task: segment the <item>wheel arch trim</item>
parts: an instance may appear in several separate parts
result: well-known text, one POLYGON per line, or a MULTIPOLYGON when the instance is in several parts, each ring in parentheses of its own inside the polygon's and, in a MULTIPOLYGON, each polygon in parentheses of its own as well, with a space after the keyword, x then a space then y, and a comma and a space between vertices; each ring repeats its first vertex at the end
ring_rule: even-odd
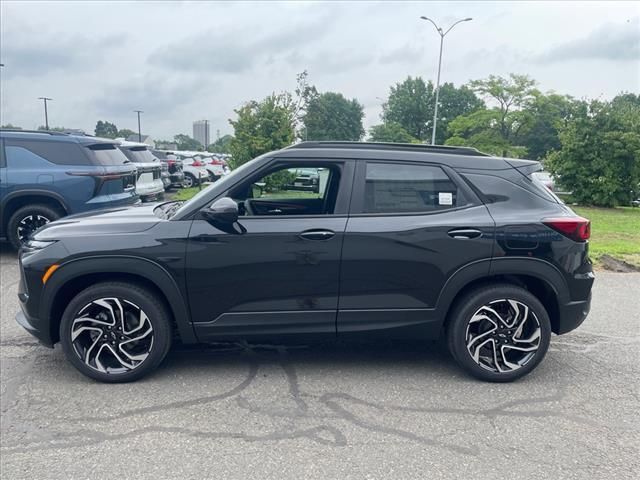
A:
POLYGON ((130 275, 142 278, 158 289, 164 296, 174 318, 181 340, 185 343, 196 343, 196 337, 190 319, 190 315, 188 307, 178 285, 166 269, 157 263, 144 257, 120 255, 104 255, 74 259, 61 263, 60 266, 47 282, 42 294, 42 299, 40 309, 40 317, 52 321, 52 311, 56 298, 60 291, 72 281, 83 276, 101 274, 130 275))

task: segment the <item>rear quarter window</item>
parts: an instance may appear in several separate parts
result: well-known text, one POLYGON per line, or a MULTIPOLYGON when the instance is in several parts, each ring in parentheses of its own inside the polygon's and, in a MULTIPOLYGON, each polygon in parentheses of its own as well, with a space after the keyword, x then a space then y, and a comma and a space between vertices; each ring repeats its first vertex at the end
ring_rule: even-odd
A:
POLYGON ((83 153, 81 145, 74 143, 31 140, 5 139, 5 146, 8 165, 14 168, 24 167, 28 165, 34 165, 39 162, 43 161, 59 165, 92 165, 91 160, 83 153))

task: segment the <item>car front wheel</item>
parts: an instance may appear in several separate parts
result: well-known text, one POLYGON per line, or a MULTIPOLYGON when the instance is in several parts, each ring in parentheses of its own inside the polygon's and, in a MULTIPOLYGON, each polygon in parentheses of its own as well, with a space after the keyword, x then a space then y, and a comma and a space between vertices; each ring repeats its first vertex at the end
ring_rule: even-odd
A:
POLYGON ((183 187, 186 188, 190 188, 196 185, 196 179, 193 175, 189 173, 185 173, 183 183, 183 187))
POLYGON ((63 315, 60 327, 60 340, 65 354, 70 363, 84 375, 103 382, 114 383, 134 381, 144 376, 157 368, 167 354, 171 344, 171 332, 170 315, 163 303, 156 295, 134 284, 115 282, 108 282, 94 285, 81 292, 69 303, 63 315))
POLYGON ((533 294, 522 288, 506 284, 498 284, 477 289, 466 295, 457 302, 450 315, 447 331, 447 341, 450 352, 459 365, 472 375, 485 381, 502 382, 512 381, 522 377, 532 371, 543 359, 549 346, 551 331, 549 316, 543 305, 533 294))

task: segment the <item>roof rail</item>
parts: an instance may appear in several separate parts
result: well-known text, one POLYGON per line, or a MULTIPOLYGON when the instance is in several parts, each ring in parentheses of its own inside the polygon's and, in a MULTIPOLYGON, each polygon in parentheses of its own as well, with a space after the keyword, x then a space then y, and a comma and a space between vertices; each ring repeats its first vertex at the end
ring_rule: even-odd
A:
POLYGON ((45 130, 31 130, 25 129, 5 128, 0 128, 0 131, 4 132, 25 133, 34 133, 54 135, 59 135, 64 136, 68 135, 67 133, 55 131, 45 130))
POLYGON ((297 144, 291 145, 286 149, 297 149, 302 148, 306 149, 321 148, 352 149, 397 150, 419 152, 429 152, 460 155, 475 156, 490 156, 471 147, 455 146, 446 146, 422 144, 396 143, 374 142, 325 141, 304 141, 297 144))

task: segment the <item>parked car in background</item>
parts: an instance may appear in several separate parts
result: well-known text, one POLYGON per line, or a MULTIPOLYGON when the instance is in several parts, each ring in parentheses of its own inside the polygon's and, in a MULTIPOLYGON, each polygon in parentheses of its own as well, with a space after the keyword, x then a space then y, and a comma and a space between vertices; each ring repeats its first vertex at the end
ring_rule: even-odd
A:
POLYGON ((205 168, 207 169, 210 181, 215 181, 228 173, 225 170, 225 164, 220 159, 215 156, 206 154, 201 157, 202 162, 205 164, 205 168))
POLYGON ((148 145, 136 142, 122 141, 119 145, 120 149, 129 160, 136 166, 137 170, 136 190, 138 194, 143 201, 150 201, 159 199, 163 193, 165 188, 162 178, 162 165, 159 159, 150 152, 148 145))
MULTIPOLYGON (((472 148, 423 145, 334 142, 304 142, 250 161, 186 202, 169 202, 137 209, 103 213, 45 226, 21 252, 18 322, 47 346, 60 342, 68 361, 83 374, 104 382, 134 381, 155 370, 176 340, 184 343, 274 339, 279 343, 296 340, 377 337, 381 338, 444 339, 453 357, 464 370, 480 379, 496 382, 513 381, 531 372, 544 358, 553 334, 564 334, 580 326, 589 313, 594 276, 588 254, 590 224, 530 177, 540 166, 538 162, 487 156, 472 148), (318 193, 272 191, 267 197, 255 198, 253 185, 267 183, 267 177, 284 178, 291 169, 315 171, 321 180, 318 193)), ((546 371, 551 374, 563 366, 555 362, 546 371)))
POLYGON ((184 176, 184 187, 189 188, 198 185, 209 180, 209 173, 205 166, 204 162, 199 157, 187 154, 182 154, 179 152, 175 152, 176 155, 181 158, 183 164, 184 176))
POLYGON ((287 190, 295 190, 315 192, 318 193, 320 181, 318 170, 316 169, 299 168, 294 170, 290 170, 295 176, 293 183, 287 186, 287 190))
POLYGON ((16 249, 27 241, 30 235, 40 227, 63 216, 104 208, 118 207, 133 204, 139 200, 135 190, 136 168, 118 148, 114 141, 87 136, 75 136, 55 132, 0 129, 0 234, 5 236, 16 249))
POLYGON ((162 150, 150 149, 151 153, 155 156, 166 166, 168 173, 169 185, 165 187, 165 190, 172 187, 182 188, 184 185, 184 174, 182 161, 172 154, 162 150))

